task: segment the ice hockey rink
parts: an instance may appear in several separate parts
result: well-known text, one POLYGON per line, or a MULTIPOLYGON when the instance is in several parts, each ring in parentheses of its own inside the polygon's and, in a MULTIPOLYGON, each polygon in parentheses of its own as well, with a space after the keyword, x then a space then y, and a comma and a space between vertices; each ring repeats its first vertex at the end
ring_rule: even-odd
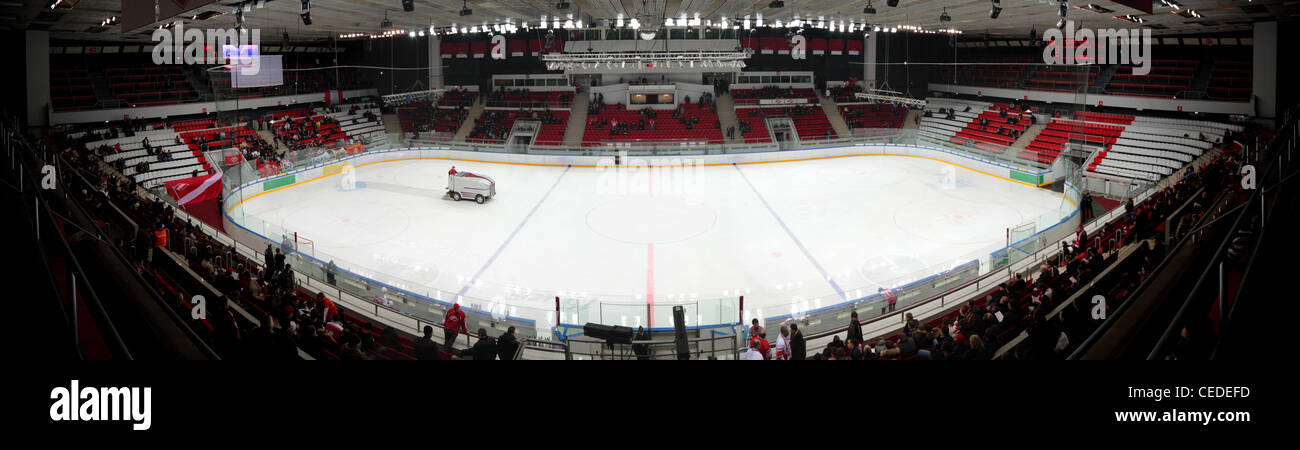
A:
MULTIPOLYGON (((613 303, 661 305, 745 295, 745 309, 764 317, 788 313, 794 308, 817 308, 875 293, 877 286, 893 287, 978 258, 1006 245, 1006 229, 1061 207, 1061 194, 924 158, 881 155, 734 165, 669 165, 620 169, 491 163, 432 159, 373 163, 356 168, 357 189, 342 189, 339 176, 330 176, 247 199, 231 218, 237 222, 264 221, 312 240, 316 258, 389 283, 397 280, 409 290, 442 300, 478 305, 504 304, 537 311, 553 310, 555 296, 613 303), (458 170, 484 174, 495 179, 497 196, 481 205, 469 200, 453 201, 445 193, 451 166, 458 170)), ((643 318, 634 314, 622 320, 629 326, 641 325, 643 318)))

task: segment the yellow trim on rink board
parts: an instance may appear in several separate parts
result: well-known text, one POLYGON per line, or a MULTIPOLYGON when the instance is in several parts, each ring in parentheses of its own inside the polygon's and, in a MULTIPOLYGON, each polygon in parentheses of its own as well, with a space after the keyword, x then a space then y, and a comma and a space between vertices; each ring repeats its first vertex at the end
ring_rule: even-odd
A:
MULTIPOLYGON (((1050 183, 1037 185, 997 175, 936 158, 915 155, 895 154, 860 153, 856 154, 837 155, 792 159, 727 163, 716 163, 702 164, 707 167, 712 166, 744 165, 774 163, 783 163, 866 156, 894 156, 918 158, 930 160, 963 168, 978 173, 1027 186, 1036 188, 1050 183)), ((357 168, 382 163, 402 161, 433 160, 440 160, 494 164, 546 167, 569 167, 596 168, 598 165, 579 165, 532 163, 501 161, 486 161, 456 158, 436 157, 420 157, 416 158, 401 158, 370 162, 353 167, 357 168)), ((231 206, 226 212, 227 214, 244 202, 265 194, 274 192, 339 174, 335 172, 290 184, 249 196, 231 206)), ((1063 197, 1077 207, 1079 206, 1067 196, 1063 197)), ((647 166, 636 165, 624 167, 634 167, 638 168, 647 166)))

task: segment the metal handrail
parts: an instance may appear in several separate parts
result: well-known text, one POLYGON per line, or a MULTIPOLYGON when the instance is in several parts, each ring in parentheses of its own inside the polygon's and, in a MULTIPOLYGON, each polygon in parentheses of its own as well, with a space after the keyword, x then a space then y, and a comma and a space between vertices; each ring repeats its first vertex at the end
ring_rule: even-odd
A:
MULTIPOLYGON (((1251 208, 1244 207, 1228 229, 1228 233, 1210 258, 1210 262, 1203 271, 1174 317, 1155 345, 1147 356, 1148 360, 1156 359, 1169 340, 1178 330, 1205 280, 1217 265, 1215 263, 1226 250, 1233 239, 1233 230, 1237 230, 1242 220, 1251 212, 1251 208)), ((1241 206, 1252 205, 1260 198, 1262 208, 1264 188, 1258 186, 1252 194, 1241 206)), ((1279 163, 1275 163, 1270 159, 1269 169, 1265 171, 1258 179, 1262 181, 1275 171, 1281 172, 1282 168, 1279 163)), ((1275 140, 1269 145, 1270 149, 1275 149, 1279 141, 1275 140)), ((1220 306, 1226 299, 1219 297, 1220 306)), ((1261 211, 1261 223, 1264 218, 1261 211)), ((1188 232, 1188 237, 1195 234, 1188 232)), ((1279 178, 1279 183, 1283 181, 1279 178)))
MULTIPOLYGON (((90 301, 86 302, 86 306, 94 308, 94 312, 103 319, 104 323, 111 346, 129 360, 133 359, 129 349, 121 337, 103 305, 98 294, 93 287, 87 283, 82 294, 88 297, 90 301)), ((75 255, 66 239, 57 239, 67 256, 74 279, 70 280, 72 284, 72 297, 70 302, 73 306, 71 325, 75 330, 77 326, 75 305, 78 294, 75 287, 78 282, 75 276, 79 275, 82 280, 87 280, 84 269, 75 255)), ((40 212, 43 211, 47 223, 55 223, 55 219, 47 204, 44 209, 41 208, 42 200, 36 177, 24 177, 20 174, 18 182, 21 187, 24 180, 30 185, 35 201, 37 215, 35 227, 38 241, 40 240, 39 228, 40 212)), ((17 139, 8 142, 8 150, 12 153, 19 153, 17 168, 21 170, 26 167, 26 157, 37 158, 32 146, 21 133, 15 132, 17 139), (15 150, 15 144, 22 144, 18 146, 27 152, 19 152, 15 150)), ((43 260, 48 260, 44 247, 37 245, 43 260)), ((51 283, 56 283, 51 272, 51 283)), ((12 131, 5 127, 6 134, 12 131)), ((78 341, 77 348, 80 354, 80 345, 78 341)))

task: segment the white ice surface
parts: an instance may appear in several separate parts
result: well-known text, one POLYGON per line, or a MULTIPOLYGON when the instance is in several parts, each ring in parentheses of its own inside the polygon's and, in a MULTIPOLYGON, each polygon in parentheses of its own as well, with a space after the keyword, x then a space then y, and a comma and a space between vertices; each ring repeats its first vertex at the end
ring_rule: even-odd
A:
POLYGON ((745 295, 745 308, 764 318, 791 312, 790 307, 815 308, 874 293, 878 285, 893 286, 974 259, 1006 244, 1006 229, 1060 207, 1062 195, 925 159, 894 156, 863 156, 797 162, 623 171, 431 160, 390 162, 356 168, 360 189, 342 190, 335 176, 248 199, 232 218, 241 223, 267 222, 314 240, 316 258, 439 299, 475 305, 504 304, 514 306, 512 314, 547 322, 556 296, 631 305, 607 310, 638 326, 649 292, 653 289, 657 326, 666 323, 664 305, 745 295), (446 174, 453 163, 462 171, 481 172, 497 180, 497 196, 481 206, 471 201, 452 202, 445 194, 446 174), (947 188, 941 180, 952 173, 957 187, 947 188))

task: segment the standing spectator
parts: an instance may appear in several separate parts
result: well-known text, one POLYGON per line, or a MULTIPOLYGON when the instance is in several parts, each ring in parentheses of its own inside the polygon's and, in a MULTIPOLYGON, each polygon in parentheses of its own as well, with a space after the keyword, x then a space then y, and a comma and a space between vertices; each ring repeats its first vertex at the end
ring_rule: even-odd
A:
POLYGON ((895 294, 892 290, 882 287, 878 289, 878 292, 884 295, 887 301, 887 312, 893 312, 895 309, 897 301, 897 298, 895 294))
POLYGON ((755 317, 751 322, 751 327, 749 333, 751 337, 758 336, 764 333, 763 328, 759 324, 759 320, 755 317))
POLYGON ((777 339, 776 348, 776 352, 773 359, 782 360, 787 360, 790 358, 789 339, 788 341, 790 331, 788 326, 784 325, 780 327, 780 333, 777 339))
MULTIPOLYGON (((633 350, 636 355, 638 360, 650 360, 649 351, 649 344, 633 344, 633 350)), ((639 341, 647 341, 652 339, 648 331, 644 329, 644 327, 639 326, 634 340, 639 341)))
POLYGON ((282 254, 282 252, 279 252, 279 248, 276 248, 276 268, 274 268, 272 272, 273 276, 284 268, 285 268, 285 254, 282 254))
POLYGON ((514 326, 510 326, 505 334, 504 334, 497 339, 498 355, 501 360, 513 360, 516 352, 520 344, 515 334, 516 330, 514 326))
POLYGON ((460 308, 459 304, 453 304, 452 308, 446 312, 444 323, 444 341, 443 346, 449 349, 452 348, 455 340, 462 331, 468 333, 465 323, 465 314, 460 308))
POLYGON ((857 311, 852 311, 850 323, 848 327, 847 339, 854 339, 859 342, 862 342, 862 331, 857 311))
POLYGON ((796 323, 790 323, 790 360, 806 360, 806 343, 803 336, 799 330, 796 323))

